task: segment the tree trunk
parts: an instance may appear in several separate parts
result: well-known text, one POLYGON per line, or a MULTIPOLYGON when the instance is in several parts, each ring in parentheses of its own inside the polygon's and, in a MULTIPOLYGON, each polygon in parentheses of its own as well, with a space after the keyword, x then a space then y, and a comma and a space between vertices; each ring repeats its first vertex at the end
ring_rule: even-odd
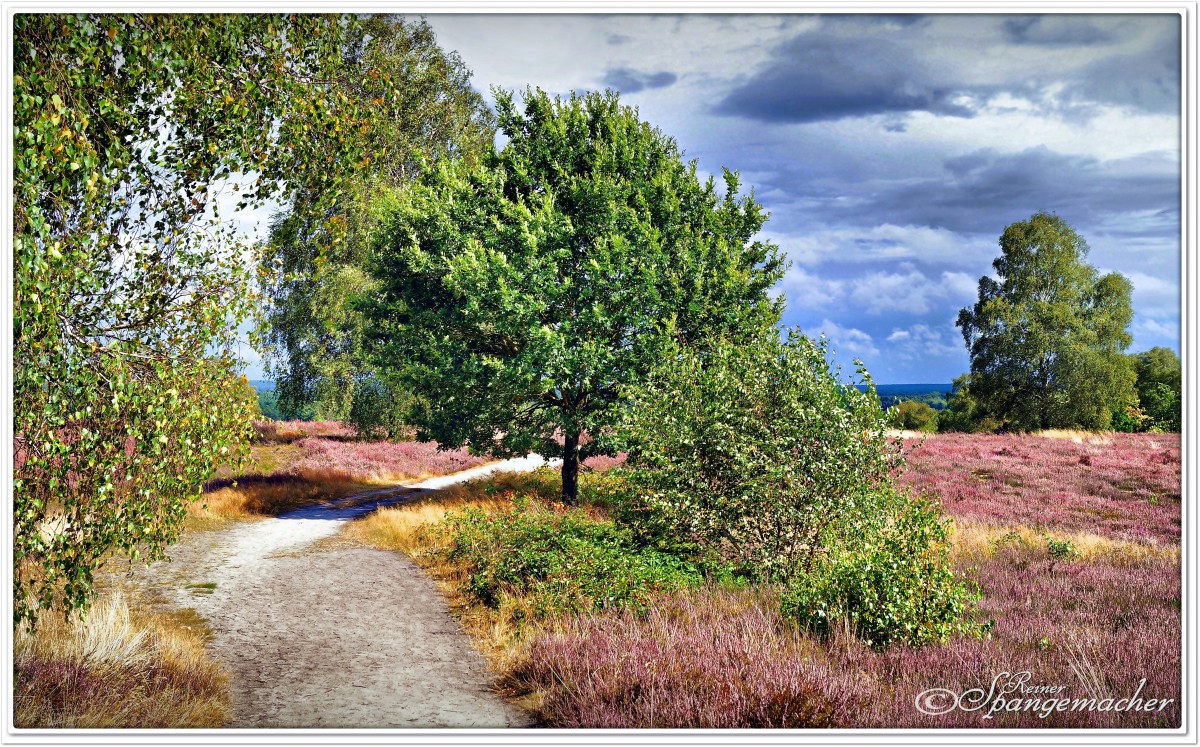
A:
POLYGON ((570 430, 566 435, 563 450, 562 477, 562 501, 565 505, 573 506, 577 503, 578 493, 579 451, 579 432, 570 430))

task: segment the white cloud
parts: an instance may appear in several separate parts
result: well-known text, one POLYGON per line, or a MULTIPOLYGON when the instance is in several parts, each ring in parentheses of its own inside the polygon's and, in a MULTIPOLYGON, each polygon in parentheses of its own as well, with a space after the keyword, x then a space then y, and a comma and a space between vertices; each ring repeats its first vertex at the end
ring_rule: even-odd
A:
POLYGON ((924 314, 945 303, 967 303, 975 297, 976 289, 975 282, 970 276, 960 272, 943 271, 940 277, 932 279, 906 263, 899 273, 875 272, 869 273, 853 280, 850 298, 869 314, 894 313, 924 314))
POLYGON ((859 358, 873 357, 879 355, 879 348, 875 345, 871 335, 859 329, 851 327, 843 327, 828 319, 824 319, 818 326, 818 332, 823 334, 829 339, 834 353, 843 352, 859 358))
POLYGON ((966 352, 963 344, 956 344, 953 340, 954 335, 949 335, 951 331, 932 328, 925 324, 915 324, 907 329, 895 328, 886 340, 893 345, 887 355, 904 360, 925 360, 931 358, 942 358, 966 352), (951 339, 947 339, 948 334, 951 339))
MULTIPOLYGON (((1091 156, 1106 160, 1133 157, 1147 152, 1177 150, 1179 122, 1177 116, 1134 112, 1124 107, 1095 106, 1091 117, 1061 117, 1047 112, 1040 102, 1027 108, 1011 108, 1012 99, 992 99, 975 117, 950 120, 924 111, 909 114, 903 138, 945 150, 967 152, 982 146, 1017 153, 1033 142, 1045 145, 1058 153, 1080 156, 1091 156)), ((879 124, 863 122, 863 128, 871 124, 878 130, 879 124)))
POLYGON ((779 287, 785 293, 789 308, 805 308, 816 309, 831 306, 844 296, 845 282, 824 279, 795 265, 789 268, 780 282, 779 287))
POLYGON ((890 260, 906 260, 930 264, 952 265, 959 268, 975 269, 987 266, 996 254, 995 239, 963 236, 947 229, 923 226, 884 224, 869 229, 849 228, 824 229, 800 235, 775 235, 771 238, 778 243, 794 261, 811 265, 826 262, 876 262, 890 260))
POLYGON ((1134 271, 1122 273, 1133 283, 1133 301, 1135 309, 1140 313, 1152 316, 1170 316, 1179 314, 1181 298, 1178 278, 1165 278, 1154 276, 1142 272, 1134 271))
POLYGON ((1134 349, 1138 349, 1152 346, 1142 344, 1136 341, 1147 337, 1156 338, 1170 338, 1176 341, 1180 335, 1180 324, 1174 320, 1157 320, 1152 318, 1136 319, 1131 328, 1135 339, 1134 349))

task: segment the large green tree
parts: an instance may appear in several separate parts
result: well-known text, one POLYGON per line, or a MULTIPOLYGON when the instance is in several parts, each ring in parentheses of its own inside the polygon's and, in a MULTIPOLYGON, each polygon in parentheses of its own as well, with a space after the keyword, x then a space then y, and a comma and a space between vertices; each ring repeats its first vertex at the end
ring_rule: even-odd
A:
POLYGON ((276 214, 263 263, 263 285, 269 304, 265 340, 280 406, 291 416, 311 407, 320 419, 352 420, 365 435, 390 435, 402 426, 410 399, 401 386, 369 364, 363 346, 364 321, 354 301, 372 292, 373 284, 365 268, 367 241, 376 225, 368 204, 379 192, 403 185, 421 172, 422 163, 448 158, 471 159, 492 146, 495 120, 482 96, 470 86, 470 74, 456 54, 443 51, 426 21, 377 16, 362 20, 344 51, 344 63, 334 81, 337 89, 361 106, 374 108, 376 116, 369 126, 345 134, 363 149, 365 164, 357 179, 331 196, 323 179, 297 185, 296 201, 276 214), (334 199, 325 211, 314 211, 311 204, 334 199))
POLYGON ((725 171, 725 190, 697 177, 695 162, 685 163, 675 141, 643 121, 612 92, 554 98, 539 90, 525 92, 523 112, 509 92, 496 91, 498 121, 507 143, 477 164, 443 163, 380 208, 385 224, 373 267, 379 287, 364 303, 377 365, 399 377, 419 396, 413 419, 424 437, 495 453, 562 453, 563 501, 575 502, 580 460, 601 450, 621 402, 623 385, 642 379, 672 338, 689 344, 723 334, 735 337, 778 321, 782 302, 768 293, 784 270, 777 246, 753 239, 767 217, 753 197, 740 197, 737 175, 725 171))
POLYGON ((1084 261, 1089 250, 1085 241, 1062 218, 1040 211, 1028 220, 1010 224, 1000 238, 1001 255, 993 263, 998 279, 986 276, 980 279, 977 304, 960 312, 957 320, 971 357, 970 390, 981 415, 995 417, 1017 431, 1061 427, 1108 428, 1113 409, 1134 403, 1134 372, 1124 351, 1132 341, 1127 329, 1132 317, 1130 281, 1116 272, 1102 275, 1084 261))
POLYGON ((236 325, 251 312, 247 250, 218 215, 218 191, 242 202, 263 201, 295 179, 334 192, 345 169, 363 158, 338 132, 360 128, 368 120, 326 81, 340 61, 352 19, 318 16, 75 15, 25 14, 14 16, 13 364, 15 619, 30 622, 45 608, 80 609, 91 596, 94 568, 110 552, 154 559, 178 535, 187 499, 197 497, 211 471, 246 437, 251 410, 236 376, 236 325))

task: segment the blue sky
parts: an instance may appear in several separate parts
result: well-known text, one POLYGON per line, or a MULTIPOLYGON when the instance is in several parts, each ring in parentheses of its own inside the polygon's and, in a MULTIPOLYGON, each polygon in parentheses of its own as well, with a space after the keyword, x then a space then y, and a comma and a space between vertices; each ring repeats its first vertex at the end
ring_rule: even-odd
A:
MULTIPOLYGON (((664 130, 709 175, 729 166, 772 213, 763 234, 780 245, 792 263, 778 290, 788 297, 784 323, 829 336, 842 364, 860 357, 879 383, 944 383, 968 369, 964 340, 953 322, 960 308, 974 303, 979 276, 990 273, 1003 227, 1043 209, 1060 214, 1092 246, 1088 260, 1102 271, 1120 271, 1134 283, 1133 352, 1160 345, 1180 349, 1180 19, 1175 15, 428 15, 442 47, 457 51, 472 72, 477 89, 539 87, 554 93, 613 88, 648 121, 664 130)), ((251 377, 263 375, 258 355, 246 349, 251 377)))
POLYGON ((1103 271, 1122 271, 1134 285, 1133 352, 1161 344, 1180 350, 1180 20, 1176 15, 696 15, 428 15, 443 47, 458 51, 478 88, 539 86, 554 93, 614 88, 649 121, 673 137, 707 174, 736 169, 772 214, 763 233, 781 246, 793 264, 779 289, 788 295, 784 322, 829 335, 841 361, 861 357, 879 383, 946 382, 969 367, 962 336, 952 322, 959 309, 974 302, 979 277, 990 272, 1004 226, 1043 210, 1059 213, 1091 246, 1089 261, 1103 271))

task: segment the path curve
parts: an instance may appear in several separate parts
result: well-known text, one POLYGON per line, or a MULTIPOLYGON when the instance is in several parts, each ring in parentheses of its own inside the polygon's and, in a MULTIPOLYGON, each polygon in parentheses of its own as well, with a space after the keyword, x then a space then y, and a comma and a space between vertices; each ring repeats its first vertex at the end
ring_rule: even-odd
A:
POLYGON ((494 463, 409 485, 385 488, 239 525, 217 533, 193 533, 172 550, 177 572, 173 583, 179 607, 192 607, 205 617, 214 632, 210 647, 232 674, 233 727, 505 727, 530 725, 526 716, 489 689, 490 679, 481 656, 471 645, 430 578, 409 559, 398 553, 356 547, 299 554, 310 543, 336 534, 343 523, 374 510, 455 484, 502 471, 528 471, 551 463, 536 455, 494 463))

